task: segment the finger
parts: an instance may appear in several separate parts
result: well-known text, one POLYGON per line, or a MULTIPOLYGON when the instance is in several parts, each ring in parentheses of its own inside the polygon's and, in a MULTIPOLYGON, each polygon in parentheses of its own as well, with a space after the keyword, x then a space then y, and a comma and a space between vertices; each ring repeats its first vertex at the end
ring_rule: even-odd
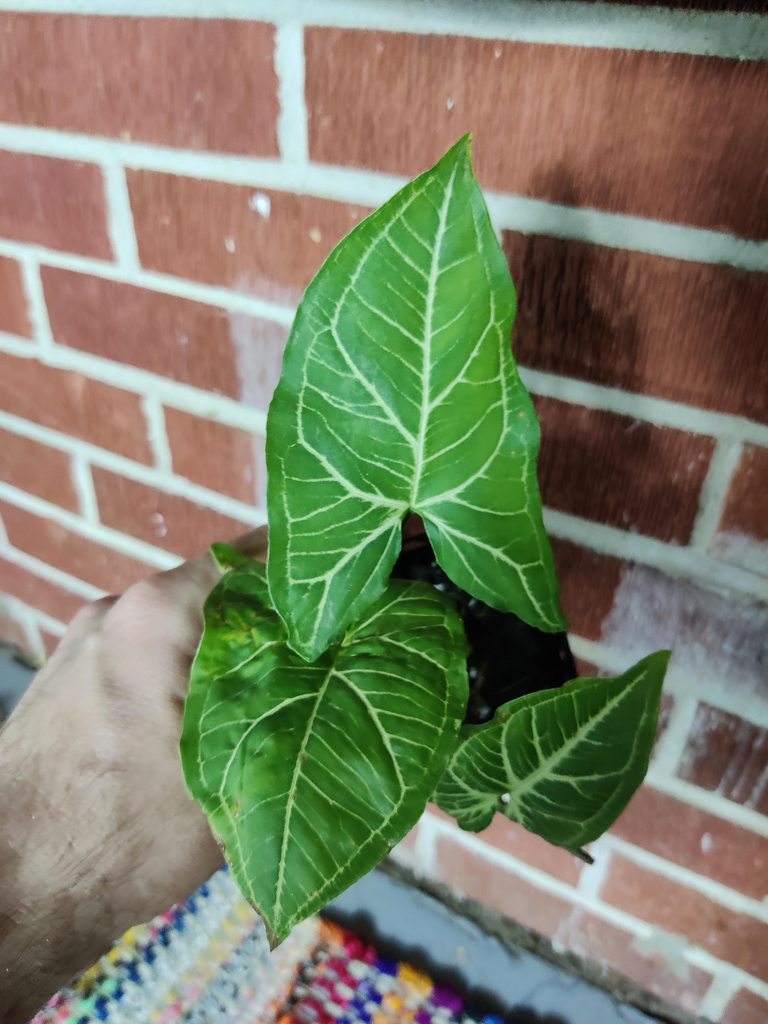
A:
POLYGON ((260 561, 265 561, 267 556, 268 544, 268 528, 265 524, 229 542, 231 547, 241 553, 260 561))
MULTIPOLYGON (((190 601, 196 606, 200 605, 221 576, 221 572, 211 555, 209 550, 169 571, 159 574, 157 579, 162 580, 164 584, 177 590, 186 603, 190 601)), ((267 553, 267 525, 257 528, 228 542, 229 545, 239 552, 255 559, 265 561, 267 553)))

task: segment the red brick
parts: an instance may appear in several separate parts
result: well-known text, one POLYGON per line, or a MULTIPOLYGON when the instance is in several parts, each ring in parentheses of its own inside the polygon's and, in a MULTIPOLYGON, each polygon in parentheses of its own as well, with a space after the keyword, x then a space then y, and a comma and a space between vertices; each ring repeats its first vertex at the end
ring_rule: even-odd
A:
POLYGON ((252 526, 196 504, 184 498, 169 494, 102 469, 94 468, 93 477, 101 521, 108 526, 185 557, 197 556, 215 541, 226 541, 247 531, 252 526))
POLYGON ((93 257, 110 258, 111 250, 107 229, 103 177, 100 169, 92 164, 14 152, 0 151, 0 236, 93 257))
POLYGON ((220 285, 278 302, 294 303, 331 249, 368 211, 361 207, 307 196, 136 170, 129 172, 128 179, 142 265, 153 270, 220 285), (268 203, 267 215, 259 211, 256 201, 268 203))
POLYGON ((27 307, 27 302, 23 285, 20 266, 17 261, 7 257, 0 256, 0 330, 25 337, 31 337, 32 332, 27 307))
POLYGON ((592 207, 731 231, 758 238, 768 230, 768 188, 764 174, 768 151, 763 115, 766 88, 764 71, 757 62, 663 53, 505 42, 448 36, 311 28, 305 33, 306 83, 311 159, 324 163, 351 165, 410 175, 430 165, 451 143, 468 130, 474 133, 478 176, 486 187, 570 205, 592 207))
POLYGON ((151 463, 152 455, 147 436, 146 422, 138 396, 71 371, 50 367, 33 360, 0 353, 0 407, 7 412, 49 428, 60 431, 143 463, 151 463))
POLYGON ((602 555, 563 540, 552 538, 552 543, 560 586, 562 603, 571 630, 591 640, 600 640, 603 624, 613 608, 615 594, 625 571, 624 563, 613 557, 602 555))
POLYGON ((680 777, 705 789, 719 793, 727 798, 768 815, 768 731, 737 716, 706 704, 699 704, 678 772, 680 777))
POLYGON ((226 494, 241 501, 258 505, 264 505, 266 480, 263 470, 265 438, 261 435, 234 428, 170 408, 165 408, 166 429, 171 451, 174 472, 201 485, 226 494))
POLYGON ((439 836, 436 843, 435 879, 448 885, 453 889, 491 908, 495 911, 547 937, 552 937, 572 910, 572 904, 567 900, 525 880, 502 866, 465 847, 451 837, 439 836))
POLYGON ((747 914, 734 911, 711 900, 699 892, 646 869, 621 856, 615 856, 601 895, 605 901, 639 918, 673 933, 682 935, 720 959, 732 964, 759 978, 768 978, 768 924, 747 914))
POLYGON ((480 834, 480 838, 486 843, 501 850, 518 859, 545 872, 562 881, 572 885, 576 884, 585 866, 582 862, 567 851, 554 846, 498 813, 489 828, 480 834))
POLYGON ((626 810, 612 829, 613 834, 672 862, 758 899, 765 897, 768 885, 768 839, 651 788, 645 785, 636 793, 626 810))
POLYGON ((57 342, 207 390, 226 395, 266 410, 279 374, 287 329, 273 322, 233 313, 213 306, 93 276, 47 267, 41 272, 52 329, 57 342))
POLYGON ((761 342, 768 313, 768 279, 766 275, 719 265, 702 264, 565 240, 505 232, 504 243, 520 298, 513 342, 519 362, 538 369, 764 421, 768 420, 768 400, 765 389, 755 387, 755 380, 768 377, 768 350, 761 342))
POLYGON ((47 630, 41 628, 40 633, 47 656, 49 657, 53 654, 61 640, 62 637, 47 630))
POLYGON ((73 485, 70 458, 66 453, 0 428, 0 480, 17 488, 74 511, 79 511, 79 501, 73 485))
POLYGON ((721 1024, 764 1024, 768 1019, 768 1001, 754 993, 742 988, 729 1002, 722 1018, 721 1024))
POLYGON ((597 678, 602 674, 600 669, 596 665, 581 658, 574 657, 577 673, 579 678, 597 678))
POLYGON ((712 439, 656 426, 636 419, 540 397, 535 401, 542 428, 542 443, 539 471, 542 494, 546 504, 562 511, 628 530, 683 544, 689 541, 698 509, 700 493, 714 447, 712 439))
POLYGON ((712 975, 698 968, 689 966, 682 977, 678 965, 674 973, 670 968, 668 959, 662 951, 654 952, 643 947, 634 934, 603 919, 589 911, 576 908, 569 922, 558 932, 558 939, 569 951, 619 973, 658 997, 693 1013, 697 1012, 712 980, 712 975))
POLYGON ((148 565, 80 535, 54 521, 38 516, 6 503, 0 503, 0 513, 11 545, 62 571, 105 591, 114 593, 123 591, 134 582, 156 571, 148 565))
POLYGON ((719 558, 757 573, 768 575, 768 518, 765 513, 764 497, 768 490, 768 449, 746 444, 733 478, 718 532, 711 546, 711 552, 719 558))
POLYGON ((38 576, 34 573, 0 557, 0 591, 10 595, 64 623, 68 622, 85 602, 82 598, 38 576))
POLYGON ((5 13, 0 16, 0 77, 9 84, 0 97, 0 121, 187 148, 277 156, 276 126, 279 107, 273 59, 274 27, 254 21, 176 19, 5 13))
POLYGON ((731 484, 720 525, 720 530, 735 530, 749 535, 760 541, 768 541, 768 518, 765 514, 764 496, 768 491, 768 449, 746 444, 743 451, 731 484))
POLYGON ((416 846, 420 825, 417 823, 390 852, 390 857, 397 863, 411 867, 415 870, 419 870, 420 867, 416 853, 416 846))

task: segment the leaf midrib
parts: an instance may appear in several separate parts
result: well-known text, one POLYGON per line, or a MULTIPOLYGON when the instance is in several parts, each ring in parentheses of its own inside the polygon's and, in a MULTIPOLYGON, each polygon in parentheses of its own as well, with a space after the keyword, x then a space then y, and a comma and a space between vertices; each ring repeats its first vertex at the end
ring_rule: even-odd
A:
MULTIPOLYGON (((616 696, 608 701, 598 714, 591 717, 562 746, 558 748, 532 772, 522 779, 518 779, 508 763, 506 755, 506 733, 515 719, 513 715, 505 725, 501 746, 508 768, 510 783, 517 782, 516 788, 510 787, 510 802, 506 807, 507 812, 513 810, 521 812, 520 803, 523 797, 529 794, 554 765, 570 754, 573 749, 581 743, 590 732, 602 722, 631 691, 645 679, 645 672, 624 689, 623 687, 616 696)), ((530 708, 532 716, 537 711, 537 705, 531 705, 530 708)), ((568 695, 575 705, 575 698, 572 693, 568 695)), ((561 695, 566 696, 567 690, 561 695)))
POLYGON ((275 922, 279 917, 282 907, 282 899, 285 873, 286 855, 290 832, 290 822, 295 802, 295 794, 302 771, 302 767, 307 746, 311 737, 315 720, 323 698, 334 672, 335 662, 330 667, 318 691, 314 706, 308 720, 302 742, 296 761, 286 802, 286 811, 281 842, 281 849, 276 886, 275 909, 275 922))
POLYGON ((410 504, 412 509, 417 506, 424 461, 424 452, 429 416, 431 409, 430 393, 431 387, 431 352, 434 329, 434 307, 439 271, 441 250, 447 227, 447 214, 457 170, 455 165, 446 187, 439 214, 438 227, 433 248, 428 281, 422 365, 422 397, 418 432, 414 449, 414 473, 410 504))

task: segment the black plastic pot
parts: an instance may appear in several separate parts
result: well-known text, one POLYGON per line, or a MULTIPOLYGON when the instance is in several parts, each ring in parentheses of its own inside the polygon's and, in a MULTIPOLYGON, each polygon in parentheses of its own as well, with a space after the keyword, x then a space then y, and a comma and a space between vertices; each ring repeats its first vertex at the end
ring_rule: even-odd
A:
POLYGON ((522 695, 560 686, 577 675, 575 664, 565 633, 546 633, 528 625, 511 613, 500 612, 472 597, 455 585, 438 566, 426 534, 422 532, 404 538, 403 549, 393 572, 394 577, 427 582, 449 593, 455 600, 463 619, 470 647, 468 662, 470 686, 470 697, 465 722, 482 723, 490 719, 499 706, 522 695))

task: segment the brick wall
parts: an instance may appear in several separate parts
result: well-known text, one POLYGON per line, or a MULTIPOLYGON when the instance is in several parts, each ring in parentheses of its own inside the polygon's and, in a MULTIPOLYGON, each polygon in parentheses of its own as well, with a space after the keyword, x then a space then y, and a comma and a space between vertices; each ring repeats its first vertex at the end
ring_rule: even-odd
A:
POLYGON ((469 128, 474 131, 476 165, 521 295, 515 346, 543 422, 542 483, 576 652, 585 670, 614 671, 653 648, 674 647, 664 723, 648 782, 612 833, 595 845, 596 867, 588 868, 501 819, 480 837, 462 834, 433 809, 398 851, 406 862, 538 930, 560 945, 616 969, 678 1005, 727 1024, 755 1024, 768 1018, 768 610, 768 276, 768 71, 768 19, 746 12, 661 10, 647 5, 451 3, 231 0, 218 20, 202 0, 103 3, 50 0, 26 5, 0 2, 0 576, 0 635, 39 656, 52 647, 79 605, 264 520, 263 424, 295 302, 325 254, 350 227, 469 128))

